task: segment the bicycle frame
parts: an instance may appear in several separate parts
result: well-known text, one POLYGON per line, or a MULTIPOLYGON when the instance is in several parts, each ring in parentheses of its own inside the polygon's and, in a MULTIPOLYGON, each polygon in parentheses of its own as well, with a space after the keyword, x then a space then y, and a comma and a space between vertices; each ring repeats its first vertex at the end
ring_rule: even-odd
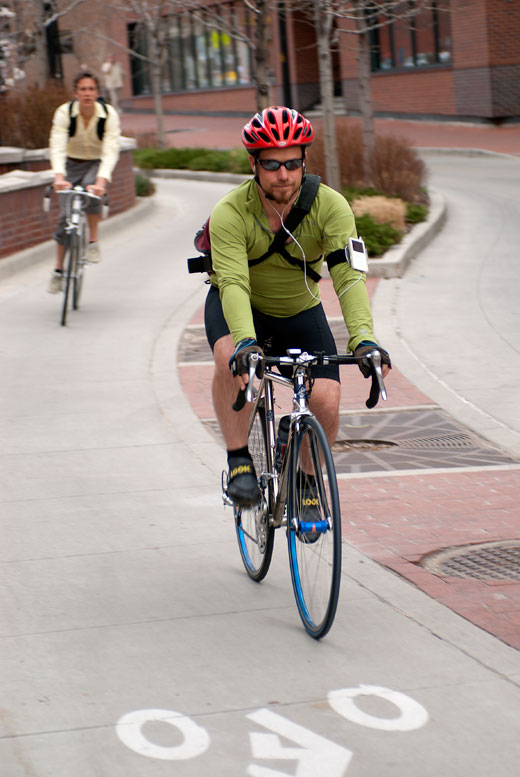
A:
POLYGON ((309 392, 305 382, 307 376, 305 366, 298 366, 292 379, 283 376, 266 369, 259 385, 251 417, 253 419, 258 403, 264 400, 265 404, 267 447, 267 460, 268 470, 266 474, 271 482, 272 494, 274 507, 272 515, 272 524, 274 528, 278 528, 284 524, 284 516, 287 493, 287 486, 288 464, 291 458, 294 435, 298 428, 298 420, 304 415, 311 415, 308 405, 309 392), (291 414, 290 429, 284 461, 281 473, 277 472, 274 466, 274 460, 276 444, 276 433, 273 384, 281 385, 291 390, 293 394, 293 410, 291 414))

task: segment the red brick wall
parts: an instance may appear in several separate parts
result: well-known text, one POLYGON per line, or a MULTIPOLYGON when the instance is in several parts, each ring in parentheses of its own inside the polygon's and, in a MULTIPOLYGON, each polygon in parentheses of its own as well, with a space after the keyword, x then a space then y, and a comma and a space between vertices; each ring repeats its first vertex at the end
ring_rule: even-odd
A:
POLYGON ((451 69, 434 70, 389 74, 374 75, 371 80, 371 85, 374 110, 381 112, 394 112, 451 115, 455 113, 455 98, 453 82, 453 75, 451 69))
MULTIPOLYGON (((449 66, 413 69, 403 72, 376 73, 371 80, 374 111, 382 113, 494 119, 520 116, 520 3, 503 0, 452 0, 449 17, 452 41, 452 62, 449 66)), ((343 94, 347 110, 359 111, 356 51, 357 46, 355 35, 341 34, 341 58, 343 77, 343 94)))
MULTIPOLYGON (((256 98, 254 88, 249 86, 206 91, 186 92, 175 94, 163 94, 163 110, 186 114, 193 113, 209 114, 213 112, 224 113, 239 113, 248 116, 256 111, 256 98)), ((125 101, 125 106, 130 107, 135 110, 145 110, 154 112, 154 101, 151 95, 137 96, 125 101)))
MULTIPOLYGON (((58 216, 58 207, 57 196, 51 196, 51 212, 43 213, 42 202, 46 185, 42 183, 31 187, 0 193, 0 257, 5 257, 16 252, 38 244, 51 238, 55 229, 58 216)), ((130 208, 135 204, 135 189, 132 150, 124 150, 121 154, 113 176, 109 191, 110 199, 110 214, 114 215, 130 208)))

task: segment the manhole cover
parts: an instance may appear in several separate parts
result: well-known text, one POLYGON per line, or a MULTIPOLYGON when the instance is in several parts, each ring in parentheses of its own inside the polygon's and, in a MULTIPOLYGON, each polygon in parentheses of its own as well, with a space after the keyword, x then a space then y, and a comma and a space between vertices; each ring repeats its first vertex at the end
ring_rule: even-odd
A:
POLYGON ((520 540, 511 540, 486 543, 454 548, 435 552, 424 557, 420 560, 419 565, 432 573, 459 578, 472 578, 484 580, 520 580, 520 540))
POLYGON ((341 440, 337 440, 332 446, 332 452, 341 452, 351 450, 376 450, 395 447, 397 443, 391 441, 367 439, 345 439, 341 440))

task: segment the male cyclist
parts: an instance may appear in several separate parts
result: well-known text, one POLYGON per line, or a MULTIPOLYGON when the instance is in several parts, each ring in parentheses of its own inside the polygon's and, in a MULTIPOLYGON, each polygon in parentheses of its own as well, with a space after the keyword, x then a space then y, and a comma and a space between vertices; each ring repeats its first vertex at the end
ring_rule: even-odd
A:
MULTIPOLYGON (((247 447, 249 407, 237 413, 231 409, 238 390, 246 386, 247 354, 264 350, 277 355, 284 354, 288 348, 298 348, 310 352, 338 353, 321 303, 318 283, 309 276, 310 269, 318 272, 326 260, 349 334, 348 348, 360 357, 375 347, 381 352, 384 375, 391 366, 387 352, 376 344, 364 274, 351 268, 345 250, 350 237, 356 237, 355 220, 349 205, 342 195, 321 183, 310 210, 293 233, 288 232, 283 251, 299 261, 295 263, 274 252, 265 260, 252 265, 247 262, 263 255, 298 200, 305 174, 306 149, 314 140, 314 131, 309 121, 295 110, 284 107, 270 107, 253 117, 243 128, 242 140, 247 150, 254 177, 237 187, 217 204, 211 213, 210 228, 212 265, 211 284, 205 307, 206 334, 214 356, 215 366, 212 393, 214 407, 227 448, 229 471, 228 494, 235 504, 242 506, 254 505, 260 498, 254 467, 247 447)), ((321 366, 312 371, 316 377, 309 404, 332 444, 338 431, 340 391, 338 366, 321 366)), ((363 374, 368 377, 369 365, 360 363, 363 374)))
MULTIPOLYGON (((79 184, 92 193, 102 197, 119 157, 120 126, 118 113, 109 105, 99 102, 99 81, 91 72, 83 71, 77 75, 74 81, 74 100, 58 107, 54 114, 49 144, 51 166, 54 173, 53 188, 57 191, 69 189, 79 184)), ((65 245, 65 213, 62 207, 58 224, 54 237, 57 243, 56 267, 51 276, 48 288, 49 293, 58 293, 62 288, 65 245)), ((98 227, 101 216, 101 202, 91 201, 86 209, 90 233, 90 240, 87 256, 88 262, 100 262, 101 256, 98 241, 98 227)))

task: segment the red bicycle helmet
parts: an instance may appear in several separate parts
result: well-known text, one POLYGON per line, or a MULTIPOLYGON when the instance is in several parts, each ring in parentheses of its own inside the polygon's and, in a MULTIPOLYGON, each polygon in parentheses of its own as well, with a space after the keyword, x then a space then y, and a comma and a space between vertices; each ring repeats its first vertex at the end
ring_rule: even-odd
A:
POLYGON ((255 115, 244 127, 242 131, 242 139, 247 150, 253 153, 268 148, 283 148, 293 146, 306 146, 312 143, 315 135, 311 124, 306 118, 295 110, 286 107, 272 106, 255 115))

